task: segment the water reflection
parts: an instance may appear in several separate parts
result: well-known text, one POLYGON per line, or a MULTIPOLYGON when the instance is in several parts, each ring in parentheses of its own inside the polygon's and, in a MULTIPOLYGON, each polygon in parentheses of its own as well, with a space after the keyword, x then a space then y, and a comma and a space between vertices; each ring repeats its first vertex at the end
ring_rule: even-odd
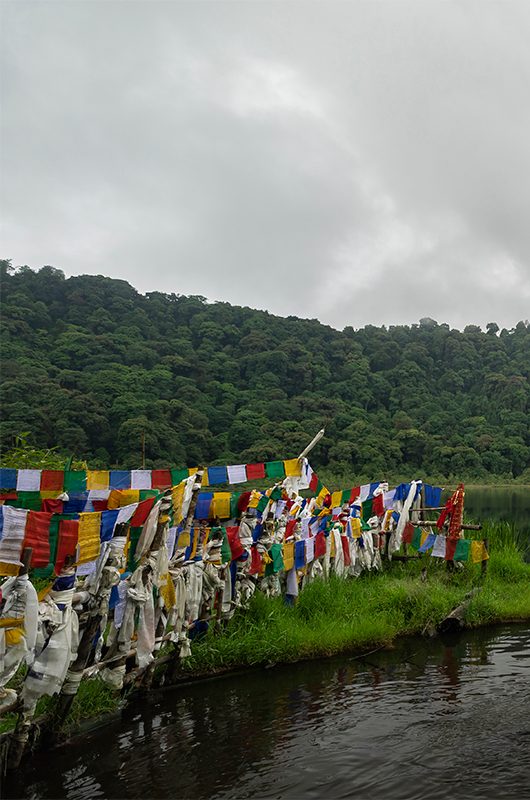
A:
POLYGON ((160 693, 155 702, 139 701, 124 711, 120 721, 75 741, 54 756, 54 770, 49 770, 50 756, 38 756, 28 765, 23 779, 8 786, 9 797, 44 798, 161 798, 322 797, 435 798, 523 797, 527 787, 530 765, 529 730, 530 629, 526 626, 512 626, 441 640, 404 639, 395 649, 374 652, 363 658, 346 657, 255 672, 160 693))

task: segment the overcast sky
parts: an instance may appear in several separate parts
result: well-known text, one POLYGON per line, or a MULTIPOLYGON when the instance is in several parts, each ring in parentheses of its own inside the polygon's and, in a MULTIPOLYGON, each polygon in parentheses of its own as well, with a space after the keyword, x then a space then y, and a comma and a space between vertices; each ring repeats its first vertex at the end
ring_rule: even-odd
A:
POLYGON ((35 267, 49 263, 71 274, 93 273, 128 279, 137 289, 196 294, 289 315, 315 317, 340 329, 346 325, 413 323, 426 315, 458 327, 495 321, 508 328, 530 315, 530 3, 525 0, 346 2, 221 2, 3 1, 2 6, 2 256, 35 267))

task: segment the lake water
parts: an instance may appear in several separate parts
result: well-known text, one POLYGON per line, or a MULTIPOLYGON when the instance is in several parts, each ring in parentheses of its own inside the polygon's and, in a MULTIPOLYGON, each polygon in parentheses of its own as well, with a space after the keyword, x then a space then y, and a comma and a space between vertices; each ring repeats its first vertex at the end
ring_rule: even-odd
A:
MULTIPOLYGON (((159 692, 148 700, 135 700, 113 723, 80 737, 58 751, 38 754, 4 788, 4 797, 89 799, 96 798, 290 798, 353 797, 371 800, 429 798, 486 799, 530 797, 530 625, 526 623, 467 632, 451 639, 405 639, 392 650, 379 650, 360 658, 349 656, 261 670, 159 692)), ((476 520, 507 519, 530 535, 530 494, 528 490, 468 489, 465 508, 476 520)))
POLYGON ((8 797, 85 799, 102 798, 337 798, 350 797, 392 800, 422 798, 495 799, 529 797, 530 771, 530 626, 514 625, 465 633, 454 640, 403 639, 393 651, 377 651, 363 658, 343 657, 247 673, 159 693, 152 702, 136 702, 122 713, 121 719, 66 746, 52 755, 38 755, 24 769, 24 779, 10 784, 8 797))

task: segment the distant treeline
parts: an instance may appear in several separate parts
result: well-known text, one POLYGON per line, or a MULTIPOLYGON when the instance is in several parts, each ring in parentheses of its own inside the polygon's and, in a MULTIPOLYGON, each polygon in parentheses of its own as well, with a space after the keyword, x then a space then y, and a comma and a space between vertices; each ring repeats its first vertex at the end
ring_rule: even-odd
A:
POLYGON ((530 326, 527 320, 507 331, 490 322, 485 333, 473 324, 461 332, 427 318, 412 326, 346 328, 340 332, 315 320, 285 318, 200 297, 152 292, 142 295, 126 282, 101 276, 69 277, 53 267, 13 269, 6 260, 2 266, 2 443, 8 449, 18 433, 29 431, 35 447, 54 447, 87 460, 89 466, 135 468, 141 464, 143 438, 147 467, 250 462, 295 456, 324 424, 327 432, 310 459, 324 476, 378 478, 396 476, 511 478, 530 482, 530 435, 529 416, 530 326))

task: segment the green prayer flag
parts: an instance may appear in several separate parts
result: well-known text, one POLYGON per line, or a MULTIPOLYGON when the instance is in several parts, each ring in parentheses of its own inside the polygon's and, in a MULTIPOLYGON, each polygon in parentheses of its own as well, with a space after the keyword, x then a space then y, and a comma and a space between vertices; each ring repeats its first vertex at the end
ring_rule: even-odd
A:
POLYGON ((40 493, 41 492, 19 491, 17 500, 12 502, 13 504, 20 508, 36 511, 40 511, 42 507, 42 501, 40 493))
POLYGON ((223 537, 221 549, 221 560, 223 564, 228 563, 226 562, 231 562, 232 558, 231 548, 230 547, 227 533, 224 527, 222 529, 223 533, 223 537))
POLYGON ((147 499, 154 497, 157 497, 159 493, 159 490, 153 489, 143 489, 139 490, 139 500, 140 502, 147 499))
POLYGON ((86 491, 86 486, 87 478, 86 471, 82 470, 67 470, 64 474, 64 488, 66 492, 73 492, 73 493, 86 491))
POLYGON ((134 558, 137 545, 142 532, 143 526, 136 527, 130 527, 129 532, 129 537, 130 541, 128 553, 127 566, 128 570, 132 572, 136 569, 137 564, 135 558, 134 558))
POLYGON ((365 522, 373 516, 372 510, 373 506, 373 499, 368 499, 362 502, 362 518, 365 522))
POLYGON ((283 461, 274 461, 265 463, 265 468, 267 477, 272 478, 281 478, 285 477, 285 470, 283 461))
POLYGON ((182 469, 171 469, 171 476, 172 486, 178 485, 181 481, 189 477, 189 472, 187 468, 182 469))
POLYGON ((240 497, 242 493, 240 492, 235 492, 231 494, 230 503, 230 517, 235 518, 239 516, 238 503, 240 497))
POLYGON ((263 495, 259 500, 257 506, 257 511, 258 513, 262 513, 265 509, 269 502, 269 498, 265 495, 263 495))
POLYGON ((270 499, 273 500, 277 500, 281 499, 282 493, 282 492, 281 488, 277 486, 278 487, 274 487, 270 495, 270 499))
POLYGON ((282 545, 278 543, 273 544, 268 552, 270 557, 272 560, 266 567, 265 572, 265 576, 271 575, 281 571, 284 569, 284 565, 282 551, 282 545))
POLYGON ((31 570, 31 577, 42 579, 48 579, 52 577, 54 572, 54 562, 49 562, 45 567, 41 567, 35 568, 31 570))
POLYGON ((471 540, 462 538, 457 541, 454 557, 453 561, 467 561, 469 558, 471 544, 471 540))
POLYGON ((421 527, 415 527, 414 532, 411 543, 411 548, 418 551, 421 545, 422 531, 421 527))
POLYGON ((350 499, 351 490, 347 489, 342 491, 341 505, 348 504, 350 499))
POLYGON ((60 516, 54 513, 51 518, 49 529, 50 563, 55 566, 57 551, 59 531, 60 516))

